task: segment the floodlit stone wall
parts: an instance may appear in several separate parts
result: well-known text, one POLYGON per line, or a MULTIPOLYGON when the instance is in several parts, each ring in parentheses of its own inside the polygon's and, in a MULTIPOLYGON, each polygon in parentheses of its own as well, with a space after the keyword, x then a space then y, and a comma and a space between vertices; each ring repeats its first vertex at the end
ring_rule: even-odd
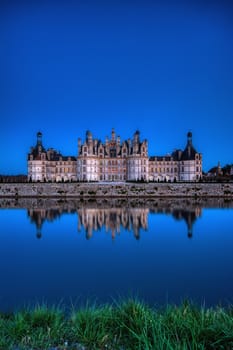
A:
POLYGON ((106 184, 94 183, 8 183, 0 183, 0 197, 73 197, 86 198, 91 197, 95 198, 124 197, 192 197, 233 197, 233 183, 211 183, 213 184, 202 183, 124 183, 115 184, 110 183, 106 184))

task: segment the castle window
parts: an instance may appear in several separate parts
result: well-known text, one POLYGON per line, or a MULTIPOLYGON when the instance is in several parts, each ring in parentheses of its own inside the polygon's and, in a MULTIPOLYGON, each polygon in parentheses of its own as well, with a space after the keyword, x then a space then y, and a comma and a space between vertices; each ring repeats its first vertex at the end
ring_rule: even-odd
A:
POLYGON ((110 156, 111 158, 115 158, 116 156, 116 149, 115 148, 111 148, 110 151, 110 156))

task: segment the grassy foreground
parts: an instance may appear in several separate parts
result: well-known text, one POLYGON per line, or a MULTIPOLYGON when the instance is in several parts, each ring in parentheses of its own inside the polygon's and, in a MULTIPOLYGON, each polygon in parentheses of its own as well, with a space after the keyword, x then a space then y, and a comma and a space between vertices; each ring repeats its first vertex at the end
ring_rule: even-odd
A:
POLYGON ((14 314, 0 314, 0 350, 40 349, 63 350, 109 349, 116 350, 146 350, 153 349, 157 350, 164 349, 174 350, 203 349, 233 349, 233 307, 209 309, 199 308, 188 302, 183 302, 182 306, 168 306, 164 309, 154 310, 145 304, 134 299, 130 299, 113 305, 95 306, 88 305, 76 311, 72 309, 68 314, 60 308, 50 308, 44 305, 35 307, 34 309, 21 311, 14 314))

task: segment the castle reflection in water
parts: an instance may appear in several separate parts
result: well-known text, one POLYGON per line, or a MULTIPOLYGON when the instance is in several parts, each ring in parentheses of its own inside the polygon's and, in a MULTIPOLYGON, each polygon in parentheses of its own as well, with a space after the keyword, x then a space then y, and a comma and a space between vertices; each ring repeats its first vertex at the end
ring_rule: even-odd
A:
POLYGON ((189 205, 182 203, 171 202, 166 205, 166 202, 161 201, 140 204, 140 203, 129 202, 117 203, 110 201, 102 203, 92 202, 80 203, 82 202, 68 202, 62 203, 54 203, 54 206, 47 207, 42 205, 32 205, 28 212, 31 223, 35 224, 36 228, 36 237, 41 239, 43 231, 43 225, 46 221, 51 222, 55 220, 64 214, 77 214, 77 229, 80 233, 84 229, 86 233, 86 238, 90 239, 95 233, 103 228, 110 234, 113 240, 115 239, 116 235, 119 235, 123 229, 133 233, 134 238, 139 240, 141 230, 146 231, 148 228, 148 220, 149 214, 161 214, 172 215, 173 218, 177 220, 182 220, 186 223, 187 229, 187 237, 191 238, 193 235, 193 226, 196 220, 201 216, 202 210, 202 205, 189 205))
POLYGON ((147 230, 148 226, 148 218, 149 208, 114 208, 102 209, 82 208, 77 210, 78 216, 78 230, 81 231, 81 227, 84 226, 86 232, 86 236, 88 239, 92 237, 94 231, 100 230, 103 227, 105 227, 106 231, 111 233, 112 239, 115 239, 116 234, 120 234, 121 230, 121 227, 133 233, 134 237, 139 240, 140 236, 140 229, 147 230))

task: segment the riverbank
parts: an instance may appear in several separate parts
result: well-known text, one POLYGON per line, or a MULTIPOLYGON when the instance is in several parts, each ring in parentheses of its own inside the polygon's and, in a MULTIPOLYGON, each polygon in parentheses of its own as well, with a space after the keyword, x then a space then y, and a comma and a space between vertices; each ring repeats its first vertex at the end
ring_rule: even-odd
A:
POLYGON ((88 305, 78 310, 72 310, 68 313, 60 308, 49 308, 45 306, 38 306, 31 310, 19 311, 13 314, 0 314, 0 349, 23 350, 86 350, 109 349, 113 350, 158 349, 224 349, 233 349, 233 316, 232 307, 226 308, 219 307, 208 309, 198 307, 188 302, 184 302, 181 306, 168 306, 163 309, 154 309, 136 300, 130 300, 117 302, 112 305, 94 306, 88 305))
POLYGON ((233 183, 0 183, 0 197, 14 197, 18 198, 27 197, 59 197, 66 198, 70 197, 89 198, 123 198, 144 197, 148 198, 153 197, 205 197, 220 197, 233 198, 233 183))

